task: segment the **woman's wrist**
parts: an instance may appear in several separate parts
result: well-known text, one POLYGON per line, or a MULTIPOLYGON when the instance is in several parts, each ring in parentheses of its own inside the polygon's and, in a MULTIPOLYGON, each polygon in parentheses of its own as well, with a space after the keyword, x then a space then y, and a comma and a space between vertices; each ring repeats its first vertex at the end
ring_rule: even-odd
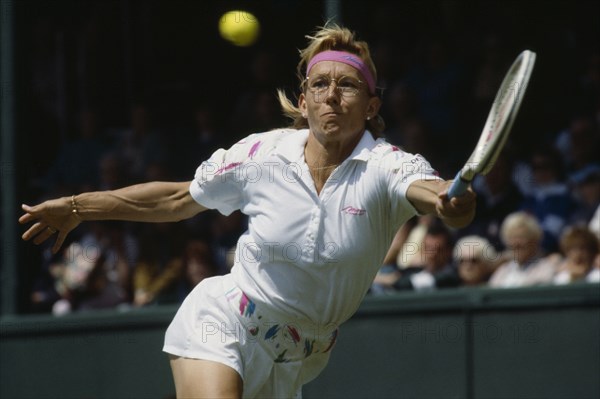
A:
POLYGON ((79 222, 83 221, 82 217, 81 217, 79 205, 76 198, 78 196, 75 194, 73 194, 70 199, 71 213, 79 222))

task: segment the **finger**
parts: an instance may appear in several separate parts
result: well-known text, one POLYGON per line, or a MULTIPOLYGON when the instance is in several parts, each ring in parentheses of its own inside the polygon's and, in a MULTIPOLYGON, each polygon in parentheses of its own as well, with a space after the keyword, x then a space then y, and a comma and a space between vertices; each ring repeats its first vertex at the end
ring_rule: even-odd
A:
POLYGON ((52 248, 52 253, 55 254, 59 251, 64 242, 65 239, 67 235, 67 233, 59 230, 57 238, 52 248))
POLYGON ((22 215, 19 219, 20 224, 24 224, 32 221, 35 220, 35 216, 31 213, 32 208, 27 205, 23 204, 21 206, 22 210, 26 212, 26 213, 22 215))
POLYGON ((45 228, 44 230, 34 238, 34 244, 38 245, 44 242, 45 241, 55 233, 53 231, 48 229, 49 228, 45 228))
POLYGON ((20 224, 25 224, 35 220, 35 217, 32 215, 28 213, 21 215, 18 220, 20 224))
POLYGON ((450 201, 451 206, 455 207, 459 207, 467 202, 466 198, 463 196, 459 197, 453 197, 450 201))
POLYGON ((40 217, 35 214, 25 213, 18 220, 20 224, 25 224, 38 220, 39 218, 40 217))
POLYGON ((462 198, 460 199, 456 198, 452 198, 450 201, 450 206, 455 210, 460 211, 464 211, 465 209, 469 209, 473 203, 473 201, 466 198, 462 198))
POLYGON ((38 210, 38 206, 31 206, 24 204, 22 204, 21 207, 24 211, 30 214, 35 214, 38 210))
POLYGON ((451 200, 451 204, 457 206, 463 205, 466 204, 470 204, 474 201, 475 197, 475 194, 471 191, 467 191, 462 195, 457 197, 453 197, 451 200))
POLYGON ((41 222, 37 222, 32 226, 22 235, 22 239, 26 241, 30 240, 32 238, 37 235, 48 226, 46 224, 41 222))

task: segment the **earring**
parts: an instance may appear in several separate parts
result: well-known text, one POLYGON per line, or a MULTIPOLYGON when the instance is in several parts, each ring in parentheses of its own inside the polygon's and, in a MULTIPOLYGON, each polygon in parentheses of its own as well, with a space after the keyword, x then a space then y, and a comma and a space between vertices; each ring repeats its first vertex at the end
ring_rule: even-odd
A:
POLYGON ((372 118, 369 116, 368 115, 366 119, 369 120, 372 118))

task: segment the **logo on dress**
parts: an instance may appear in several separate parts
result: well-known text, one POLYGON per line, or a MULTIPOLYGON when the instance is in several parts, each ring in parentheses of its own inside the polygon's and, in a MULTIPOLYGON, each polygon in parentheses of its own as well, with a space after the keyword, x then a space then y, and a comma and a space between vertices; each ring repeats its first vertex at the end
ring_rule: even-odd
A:
POLYGON ((346 206, 340 211, 351 215, 362 215, 366 214, 366 210, 353 207, 354 206, 346 206))

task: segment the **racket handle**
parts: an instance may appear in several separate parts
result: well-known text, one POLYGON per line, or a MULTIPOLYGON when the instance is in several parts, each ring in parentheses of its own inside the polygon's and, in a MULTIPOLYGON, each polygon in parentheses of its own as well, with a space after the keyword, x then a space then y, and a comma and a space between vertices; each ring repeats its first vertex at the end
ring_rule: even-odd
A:
POLYGON ((448 198, 452 198, 460 196, 466 192, 469 186, 470 182, 465 180, 461 176, 461 171, 459 171, 456 176, 448 191, 448 198))

